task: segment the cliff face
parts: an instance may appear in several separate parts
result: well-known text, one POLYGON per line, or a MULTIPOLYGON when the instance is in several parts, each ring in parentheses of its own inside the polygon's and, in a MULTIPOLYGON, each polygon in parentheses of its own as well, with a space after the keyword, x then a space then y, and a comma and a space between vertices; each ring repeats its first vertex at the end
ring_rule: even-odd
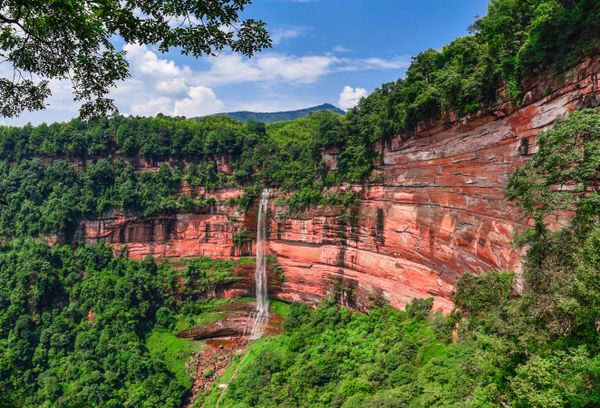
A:
POLYGON ((133 219, 117 213, 109 214, 99 220, 88 220, 82 223, 79 231, 85 242, 109 242, 117 252, 125 252, 134 259, 141 259, 148 255, 162 258, 177 257, 184 257, 188 258, 205 256, 221 258, 232 258, 252 254, 252 244, 243 240, 241 234, 247 224, 250 229, 255 228, 254 222, 255 216, 252 210, 246 214, 238 209, 225 204, 228 199, 240 196, 244 190, 232 189, 216 192, 212 195, 218 202, 214 206, 199 208, 194 212, 163 216, 133 219))
MULTIPOLYGON (((528 85, 523 107, 517 110, 501 107, 496 112, 420 127, 414 135, 399 135, 386 145, 381 147, 382 161, 377 171, 382 175, 382 183, 363 189, 354 186, 362 198, 358 207, 343 212, 330 208, 317 208, 298 215, 290 215, 285 208, 271 205, 269 250, 276 258, 284 276, 283 281, 270 286, 271 295, 284 300, 314 301, 334 292, 340 301, 361 309, 382 299, 397 307, 402 307, 414 297, 434 297, 436 309, 448 310, 455 281, 464 271, 519 270, 521 254, 510 246, 513 234, 529 223, 517 209, 504 198, 504 191, 509 175, 536 151, 536 134, 549 126, 558 118, 577 108, 598 105, 600 100, 600 62, 591 58, 564 75, 570 79, 558 86, 552 77, 537 78, 528 85)), ((246 213, 221 203, 212 207, 170 217, 130 220, 118 215, 82 223, 81 231, 86 242, 105 241, 137 258, 150 254, 160 257, 235 257, 253 254, 252 242, 244 238, 243 230, 255 231, 256 209, 246 213)), ((211 193, 218 201, 240 195, 243 191, 233 189, 211 193)), ((557 226, 565 222, 569 214, 555 214, 550 221, 557 226)), ((252 270, 245 268, 247 286, 245 292, 252 292, 252 270)), ((335 156, 328 155, 329 166, 335 166, 335 156)))

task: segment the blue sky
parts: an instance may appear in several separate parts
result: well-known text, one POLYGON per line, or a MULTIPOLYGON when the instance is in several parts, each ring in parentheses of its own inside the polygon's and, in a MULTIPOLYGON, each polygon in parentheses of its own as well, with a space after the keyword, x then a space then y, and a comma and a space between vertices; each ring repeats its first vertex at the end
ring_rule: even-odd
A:
MULTIPOLYGON (((239 110, 272 111, 301 108, 328 102, 347 109, 382 83, 391 81, 403 76, 412 56, 428 48, 438 48, 459 36, 465 35, 475 16, 486 14, 487 0, 254 0, 244 16, 265 20, 275 45, 251 59, 227 52, 216 58, 194 58, 181 55, 175 50, 167 54, 160 54, 152 47, 120 44, 128 53, 132 76, 111 93, 123 114, 153 115, 160 112, 173 115, 196 116, 218 112, 239 110)), ((78 105, 73 102, 69 83, 53 81, 53 96, 46 111, 22 114, 20 118, 0 120, 7 124, 37 123, 67 120, 77 115, 78 105)))

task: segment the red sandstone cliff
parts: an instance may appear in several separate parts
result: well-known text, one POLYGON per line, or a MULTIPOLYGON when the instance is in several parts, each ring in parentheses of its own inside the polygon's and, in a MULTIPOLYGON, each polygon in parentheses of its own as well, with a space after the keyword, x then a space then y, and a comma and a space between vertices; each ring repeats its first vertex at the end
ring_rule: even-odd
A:
MULTIPOLYGON (((271 295, 286 300, 315 301, 335 291, 342 300, 362 309, 380 298, 397 307, 403 306, 414 297, 435 297, 435 308, 447 310, 452 306, 450 300, 456 278, 465 271, 519 270, 521 254, 511 247, 512 236, 529 222, 504 198, 504 188, 510 174, 535 152, 535 135, 552 124, 558 118, 579 107, 596 106, 600 100, 600 60, 586 60, 566 74, 567 81, 556 85, 552 77, 538 78, 527 85, 522 109, 513 110, 505 106, 492 113, 484 113, 419 129, 416 135, 395 137, 388 146, 382 147, 383 161, 377 170, 383 175, 383 183, 363 189, 355 187, 362 196, 360 206, 343 214, 332 208, 318 208, 291 217, 285 209, 271 205, 269 250, 277 259, 284 273, 284 281, 270 287, 271 295)), ((252 244, 235 238, 244 230, 255 230, 255 210, 246 213, 223 204, 227 198, 242 194, 241 190, 230 189, 212 193, 219 204, 197 212, 160 218, 129 220, 119 215, 82 223, 82 234, 87 242, 105 241, 137 258, 150 254, 160 257, 234 257, 252 254, 252 244)), ((251 292, 251 270, 246 270, 247 291, 251 292)), ((566 216, 558 214, 552 222, 558 224, 565 223, 566 216)), ((335 158, 329 154, 330 165, 335 166, 335 158)))

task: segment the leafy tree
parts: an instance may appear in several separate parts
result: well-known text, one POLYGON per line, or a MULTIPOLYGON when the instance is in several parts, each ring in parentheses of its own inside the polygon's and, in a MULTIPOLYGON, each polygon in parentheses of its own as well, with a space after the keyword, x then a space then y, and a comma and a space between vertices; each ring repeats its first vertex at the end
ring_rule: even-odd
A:
POLYGON ((241 18, 241 13, 252 0, 200 0, 183 3, 175 0, 153 2, 133 0, 124 2, 110 0, 98 1, 81 0, 73 1, 62 0, 49 2, 42 0, 30 1, 11 0, 4 2, 0 16, 0 47, 6 60, 16 72, 15 79, 0 78, 0 116, 16 116, 25 110, 39 110, 45 107, 44 101, 50 94, 49 79, 71 79, 75 100, 84 101, 81 111, 82 117, 98 116, 116 109, 112 100, 105 96, 118 81, 125 79, 129 73, 125 52, 117 50, 110 38, 117 34, 127 43, 156 44, 162 53, 179 47, 183 53, 195 56, 215 55, 226 48, 250 56, 271 44, 263 21, 241 18))
POLYGON ((599 196, 595 186, 600 175, 600 143, 597 138, 600 131, 600 113, 594 109, 576 111, 565 120, 559 120, 551 130, 541 133, 538 139, 539 151, 530 162, 511 176, 507 190, 508 197, 515 200, 532 217, 541 224, 547 215, 557 209, 564 209, 575 204, 581 211, 580 215, 598 215, 599 196))
POLYGON ((590 359, 585 347, 580 347, 568 352, 560 351, 546 358, 535 356, 525 364, 517 368, 516 375, 510 382, 511 389, 515 396, 515 407, 545 407, 585 406, 591 403, 597 403, 599 395, 589 388, 590 375, 597 363, 590 359))

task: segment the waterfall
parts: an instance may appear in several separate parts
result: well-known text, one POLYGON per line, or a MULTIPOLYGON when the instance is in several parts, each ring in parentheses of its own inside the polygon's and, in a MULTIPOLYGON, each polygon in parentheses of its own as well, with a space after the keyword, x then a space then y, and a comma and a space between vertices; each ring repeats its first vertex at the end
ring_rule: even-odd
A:
POLYGON ((261 338, 269 318, 269 306, 267 294, 267 258, 266 253, 267 241, 267 213, 268 203, 270 192, 269 188, 262 191, 259 207, 257 226, 256 263, 255 275, 256 287, 256 312, 250 338, 255 339, 261 338))

